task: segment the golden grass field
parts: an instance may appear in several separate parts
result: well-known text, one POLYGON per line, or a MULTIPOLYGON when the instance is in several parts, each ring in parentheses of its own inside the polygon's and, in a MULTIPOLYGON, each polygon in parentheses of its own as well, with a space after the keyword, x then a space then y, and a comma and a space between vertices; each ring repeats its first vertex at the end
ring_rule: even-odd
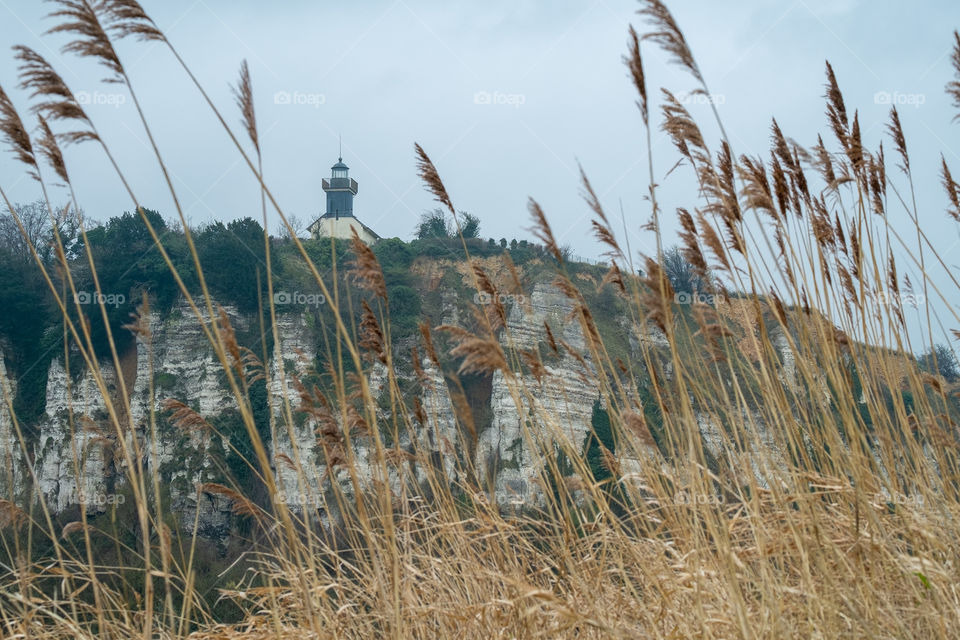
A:
MULTIPOLYGON (((700 185, 684 209, 661 210, 654 177, 678 159, 650 154, 649 213, 640 224, 657 237, 657 254, 638 260, 620 245, 616 229, 583 174, 583 192, 610 268, 602 284, 628 303, 632 322, 663 334, 667 347, 644 344, 642 360, 626 365, 610 354, 580 286, 595 286, 571 276, 544 211, 530 200, 534 233, 555 261, 556 283, 571 300, 617 440, 617 454, 604 457, 608 477, 597 479, 558 419, 540 404, 530 371, 550 376, 538 354, 514 348, 499 302, 478 311, 471 329, 423 326, 418 349, 431 358, 436 334, 448 336, 463 374, 501 372, 509 382, 514 402, 531 416, 524 438, 540 460, 546 507, 508 515, 486 500, 480 475, 467 460, 457 485, 435 470, 421 484, 385 482, 407 464, 433 470, 428 452, 415 435, 428 420, 398 388, 383 275, 373 251, 356 240, 349 276, 366 304, 358 316, 336 314, 333 327, 342 348, 327 389, 305 389, 276 408, 280 438, 300 411, 316 422, 329 468, 361 497, 338 505, 343 519, 334 532, 280 502, 256 500, 225 484, 204 488, 228 497, 259 533, 243 582, 223 586, 216 598, 233 601, 243 618, 228 624, 214 618, 212 603, 194 590, 199 561, 194 541, 172 530, 159 479, 142 454, 157 442, 131 438, 128 394, 101 386, 140 536, 128 550, 126 568, 104 564, 94 555, 95 537, 108 535, 83 513, 73 523, 58 522, 43 501, 0 500, 0 637, 9 638, 834 638, 956 638, 960 633, 960 497, 956 392, 945 379, 919 369, 912 353, 930 346, 910 344, 900 302, 902 259, 923 270, 924 281, 911 283, 958 328, 957 289, 940 290, 926 274, 948 272, 904 194, 913 186, 908 146, 896 110, 891 110, 886 154, 863 147, 858 122, 828 64, 825 106, 831 128, 816 147, 802 150, 773 122, 769 159, 737 156, 724 136, 712 149, 687 109, 664 89, 659 114, 650 113, 641 50, 657 46, 710 93, 679 25, 659 0, 641 1, 642 30, 629 29, 625 60, 647 131, 661 126, 700 185), (663 265, 662 219, 678 215, 682 255, 725 302, 679 309, 663 265), (364 375, 377 359, 387 365, 388 425, 364 375), (721 456, 706 452, 696 419, 706 411, 721 426, 721 456), (351 444, 365 438, 376 454, 369 478, 358 473, 351 444), (768 337, 781 330, 794 357, 794 381, 785 381, 781 356, 768 337), (413 433, 414 452, 399 452, 383 440, 384 428, 413 433), (916 229, 908 238, 895 232, 893 218, 916 229), (558 468, 556 451, 565 453, 573 472, 558 468), (642 401, 637 394, 640 376, 649 392, 642 401)), ((0 89, 0 133, 46 194, 47 180, 72 185, 60 144, 98 145, 125 186, 124 169, 57 71, 31 49, 19 48, 20 82, 33 95, 30 113, 21 113, 0 89)), ((140 105, 114 42, 129 38, 168 46, 191 79, 191 70, 135 0, 55 0, 55 32, 70 35, 69 53, 97 61, 140 105)), ((211 345, 247 427, 266 496, 277 492, 269 454, 255 427, 248 390, 256 376, 272 375, 255 354, 242 349, 207 287, 194 250, 199 287, 177 284, 211 345)), ((262 172, 253 83, 245 64, 236 85, 236 105, 210 105, 261 189, 263 213, 287 219, 262 172), (243 128, 232 127, 239 107, 243 128)), ((76 345, 87 368, 99 371, 88 324, 70 312, 74 282, 61 246, 62 267, 43 274, 64 316, 65 338, 76 345)), ((454 199, 426 151, 415 147, 423 184, 456 219, 454 199)), ((492 300, 509 275, 487 261, 461 273, 492 300)), ((944 160, 941 179, 951 205, 943 214, 960 221, 960 189, 944 160)), ((166 403, 180 429, 205 428, 205 420, 187 407, 166 403)), ((945 90, 960 110, 960 35, 951 58, 957 75, 945 90)), ((177 195, 142 110, 142 127, 172 195, 177 195)), ((331 300, 341 294, 314 268, 315 285, 331 300)), ((149 337, 146 308, 128 329, 149 337)), ((261 310, 264 328, 276 327, 273 306, 261 310)), ((190 225, 176 206, 191 251, 190 225)), ((142 213, 137 194, 128 187, 130 202, 142 213)))

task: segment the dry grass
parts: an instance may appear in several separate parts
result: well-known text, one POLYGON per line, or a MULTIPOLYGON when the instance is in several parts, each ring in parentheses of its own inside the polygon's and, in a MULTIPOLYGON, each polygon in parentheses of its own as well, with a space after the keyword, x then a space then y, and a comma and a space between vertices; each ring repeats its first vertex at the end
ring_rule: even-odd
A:
MULTIPOLYGON (((419 399, 406 398, 395 373, 386 286, 374 253, 355 239, 352 281, 367 293, 360 327, 336 313, 334 328, 340 347, 325 392, 293 379, 297 394, 273 406, 275 438, 292 435, 298 406, 315 427, 326 468, 318 480, 295 453, 277 457, 309 494, 320 481, 326 506, 340 515, 336 526, 277 500, 277 470, 254 422, 249 385, 276 373, 238 345, 234 330, 201 281, 199 294, 176 282, 215 354, 246 428, 266 501, 217 483, 200 483, 196 492, 220 497, 254 522, 258 533, 244 580, 219 592, 243 612, 243 621, 228 626, 211 617, 211 603, 196 591, 196 538, 171 531, 156 469, 142 461, 159 443, 152 427, 144 440, 130 437, 129 388, 108 389, 86 324, 73 322, 67 308, 75 290, 61 246, 63 277, 45 273, 72 339, 104 398, 123 481, 133 492, 139 536, 126 551, 141 562, 122 567, 105 564, 92 553, 104 533, 81 518, 58 528, 44 500, 0 498, 0 527, 11 533, 0 556, 0 636, 15 638, 284 638, 459 637, 698 638, 953 637, 960 625, 960 506, 957 429, 948 412, 954 403, 949 385, 916 369, 900 303, 878 295, 900 292, 896 254, 922 270, 924 290, 959 323, 954 291, 940 291, 928 275, 944 265, 918 226, 916 244, 897 235, 887 216, 918 217, 911 204, 891 205, 882 154, 863 147, 856 116, 851 123, 837 78, 827 65, 827 116, 838 148, 799 149, 773 122, 771 160, 735 156, 726 139, 714 154, 689 112, 665 91, 662 126, 701 186, 701 198, 679 212, 683 252, 701 276, 716 275, 715 294, 740 293, 728 304, 679 308, 660 262, 661 242, 652 169, 649 190, 659 255, 646 258, 643 278, 637 277, 585 175, 584 192, 612 266, 603 283, 629 304, 631 324, 663 332, 667 347, 640 340, 641 357, 630 368, 612 356, 576 281, 563 261, 544 211, 531 200, 534 232, 558 262, 556 285, 570 298, 587 348, 579 354, 546 327, 546 341, 554 355, 568 353, 582 365, 582 376, 600 391, 617 432, 617 453, 601 452, 610 479, 596 479, 559 416, 544 407, 538 391, 551 372, 536 353, 515 346, 501 306, 477 315, 479 330, 424 325, 413 368, 422 382, 440 359, 434 337, 449 337, 462 374, 500 372, 525 423, 522 436, 540 476, 537 506, 520 512, 494 504, 471 457, 477 433, 464 423, 457 441, 430 442, 438 420, 419 399), (382 396, 371 391, 369 375, 375 364, 387 372, 382 396), (407 450, 382 441, 387 432, 409 434, 407 450), (716 426, 708 443, 697 424, 708 418, 716 426), (860 398, 852 394, 851 370, 857 370, 860 398), (782 335, 787 351, 773 346, 773 334, 782 335), (787 381, 784 352, 794 365, 787 381), (638 378, 649 393, 638 399, 638 378)), ((35 52, 19 47, 22 77, 44 119, 34 141, 7 95, 0 88, 0 132, 29 172, 44 185, 41 158, 69 185, 67 169, 48 123, 71 127, 58 140, 99 144, 112 162, 109 148, 59 75, 35 52)), ((55 31, 74 37, 66 51, 101 61, 112 79, 131 86, 111 39, 132 35, 171 46, 135 1, 57 0, 55 31)), ((648 34, 629 32, 627 62, 646 126, 650 117, 640 48, 656 43, 708 90, 682 32, 662 2, 645 0, 641 14, 653 24, 648 34)), ((244 63, 235 94, 256 157, 250 156, 213 103, 209 102, 263 191, 263 204, 287 220, 261 176, 252 81, 244 63)), ((426 187, 455 215, 451 197, 424 149, 415 148, 426 187)), ((176 426, 199 436, 216 429, 187 405, 166 402, 176 426)), ((485 262, 460 272, 488 296, 509 280, 485 262)), ((904 181, 913 184, 906 141, 895 109, 889 126, 904 181)), ((942 179, 957 218, 959 189, 944 160, 942 179)), ((950 95, 960 102, 960 43, 957 39, 950 95)), ((318 288, 330 301, 342 294, 310 264, 318 288)), ((150 343, 146 308, 132 327, 150 343)), ((278 339, 273 307, 264 311, 278 339)), ((188 226, 176 205, 199 269, 188 226)), ((17 421, 18 445, 29 450, 17 421)))

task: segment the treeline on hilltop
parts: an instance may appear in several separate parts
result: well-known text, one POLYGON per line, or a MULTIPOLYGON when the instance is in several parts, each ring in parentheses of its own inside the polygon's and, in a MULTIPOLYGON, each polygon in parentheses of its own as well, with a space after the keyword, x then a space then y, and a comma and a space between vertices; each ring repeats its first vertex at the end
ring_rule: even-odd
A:
MULTIPOLYGON (((139 212, 127 212, 97 224, 62 209, 51 216, 43 201, 15 205, 22 228, 8 211, 0 215, 0 343, 10 373, 19 381, 14 409, 28 422, 42 411, 49 361, 64 352, 64 319, 38 261, 43 266, 74 321, 82 312, 88 320, 95 352, 101 357, 109 354, 109 338, 98 302, 102 302, 113 339, 120 353, 132 345, 133 335, 123 327, 147 297, 151 310, 164 314, 181 297, 181 290, 139 212), (71 293, 57 249, 58 241, 63 248, 76 296, 71 293)), ((190 231, 196 258, 180 225, 168 223, 158 211, 142 210, 185 287, 196 296, 201 290, 196 264, 199 260, 204 282, 217 303, 233 305, 241 312, 255 314, 268 307, 266 250, 263 226, 251 217, 208 223, 190 231)), ((542 246, 527 242, 478 238, 479 222, 474 216, 464 216, 463 241, 451 221, 436 211, 423 214, 410 242, 395 238, 381 240, 372 247, 384 272, 388 293, 391 327, 395 337, 412 334, 421 315, 421 295, 415 290, 411 265, 416 257, 463 259, 465 242, 471 255, 480 257, 508 253, 517 264, 547 256, 542 246)), ((286 234, 270 237, 271 267, 276 312, 303 311, 302 299, 318 313, 330 313, 329 300, 317 305, 321 291, 295 242, 286 234)), ((353 258, 349 242, 324 238, 301 238, 303 250, 328 285, 348 286, 346 275, 353 258)), ((362 292, 351 289, 353 311, 359 309, 362 292)))

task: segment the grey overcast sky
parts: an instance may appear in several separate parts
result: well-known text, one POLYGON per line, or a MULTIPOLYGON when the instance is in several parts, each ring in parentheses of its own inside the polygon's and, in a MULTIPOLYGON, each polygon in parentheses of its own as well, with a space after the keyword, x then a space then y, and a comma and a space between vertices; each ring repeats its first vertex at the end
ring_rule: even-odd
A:
MULTIPOLYGON (((336 2, 232 0, 143 0, 143 4, 235 123, 239 121, 228 88, 246 57, 252 72, 267 178, 285 210, 308 222, 324 211, 320 182, 338 156, 338 134, 343 136, 343 158, 360 184, 354 213, 383 236, 409 239, 420 213, 435 206, 416 177, 413 144, 419 141, 435 161, 457 208, 479 215, 483 237, 530 238, 526 199, 534 196, 546 210, 559 240, 581 256, 596 257, 601 249, 589 234, 589 215, 578 194, 577 163, 581 163, 610 213, 623 201, 633 250, 648 251, 652 238, 637 228, 649 215, 645 140, 633 90, 622 61, 629 23, 642 30, 635 0, 489 0, 482 2, 399 0, 336 2)), ((917 194, 921 220, 950 264, 960 264, 957 227, 943 213, 946 200, 936 178, 940 152, 960 174, 960 128, 942 88, 950 78, 949 55, 953 29, 960 28, 960 3, 953 0, 907 2, 882 0, 684 0, 669 3, 710 85, 736 152, 767 156, 770 117, 776 116, 787 135, 808 146, 826 129, 823 99, 824 59, 832 61, 850 110, 859 109, 865 141, 873 148, 883 137, 890 100, 899 104, 918 181, 917 194)), ((126 42, 120 49, 173 174, 190 223, 259 215, 258 188, 214 119, 164 46, 126 42)), ((43 17, 52 5, 35 0, 0 0, 0 43, 29 45, 48 57, 77 92, 89 99, 89 110, 130 175, 142 202, 169 217, 176 215, 129 99, 115 86, 97 82, 105 74, 90 62, 59 54, 62 38, 41 35, 52 23, 43 17)), ((132 207, 98 151, 89 145, 70 148, 67 159, 86 215, 103 220, 132 207)), ((655 132, 655 169, 667 215, 666 244, 672 244, 674 206, 693 203, 690 176, 681 169, 663 179, 677 158, 667 139, 655 132)), ((649 46, 643 50, 651 97, 664 85, 679 94, 694 88, 693 81, 649 46)), ((17 201, 34 200, 38 190, 6 153, 0 161, 0 179, 17 201)), ((0 58, 0 82, 23 108, 27 97, 15 90, 15 65, 8 54, 0 58)), ((707 106, 690 105, 717 147, 707 106)), ((659 124, 659 109, 651 106, 652 119, 659 124)))

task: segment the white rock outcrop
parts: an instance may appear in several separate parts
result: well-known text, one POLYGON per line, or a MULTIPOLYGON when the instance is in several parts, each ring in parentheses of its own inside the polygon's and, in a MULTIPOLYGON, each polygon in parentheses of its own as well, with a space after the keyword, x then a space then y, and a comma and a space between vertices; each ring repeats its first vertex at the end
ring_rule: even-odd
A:
POLYGON ((16 382, 8 375, 4 355, 0 351, 0 497, 6 498, 15 497, 23 491, 23 468, 20 444, 16 435, 9 407, 12 402, 16 388, 16 382))

